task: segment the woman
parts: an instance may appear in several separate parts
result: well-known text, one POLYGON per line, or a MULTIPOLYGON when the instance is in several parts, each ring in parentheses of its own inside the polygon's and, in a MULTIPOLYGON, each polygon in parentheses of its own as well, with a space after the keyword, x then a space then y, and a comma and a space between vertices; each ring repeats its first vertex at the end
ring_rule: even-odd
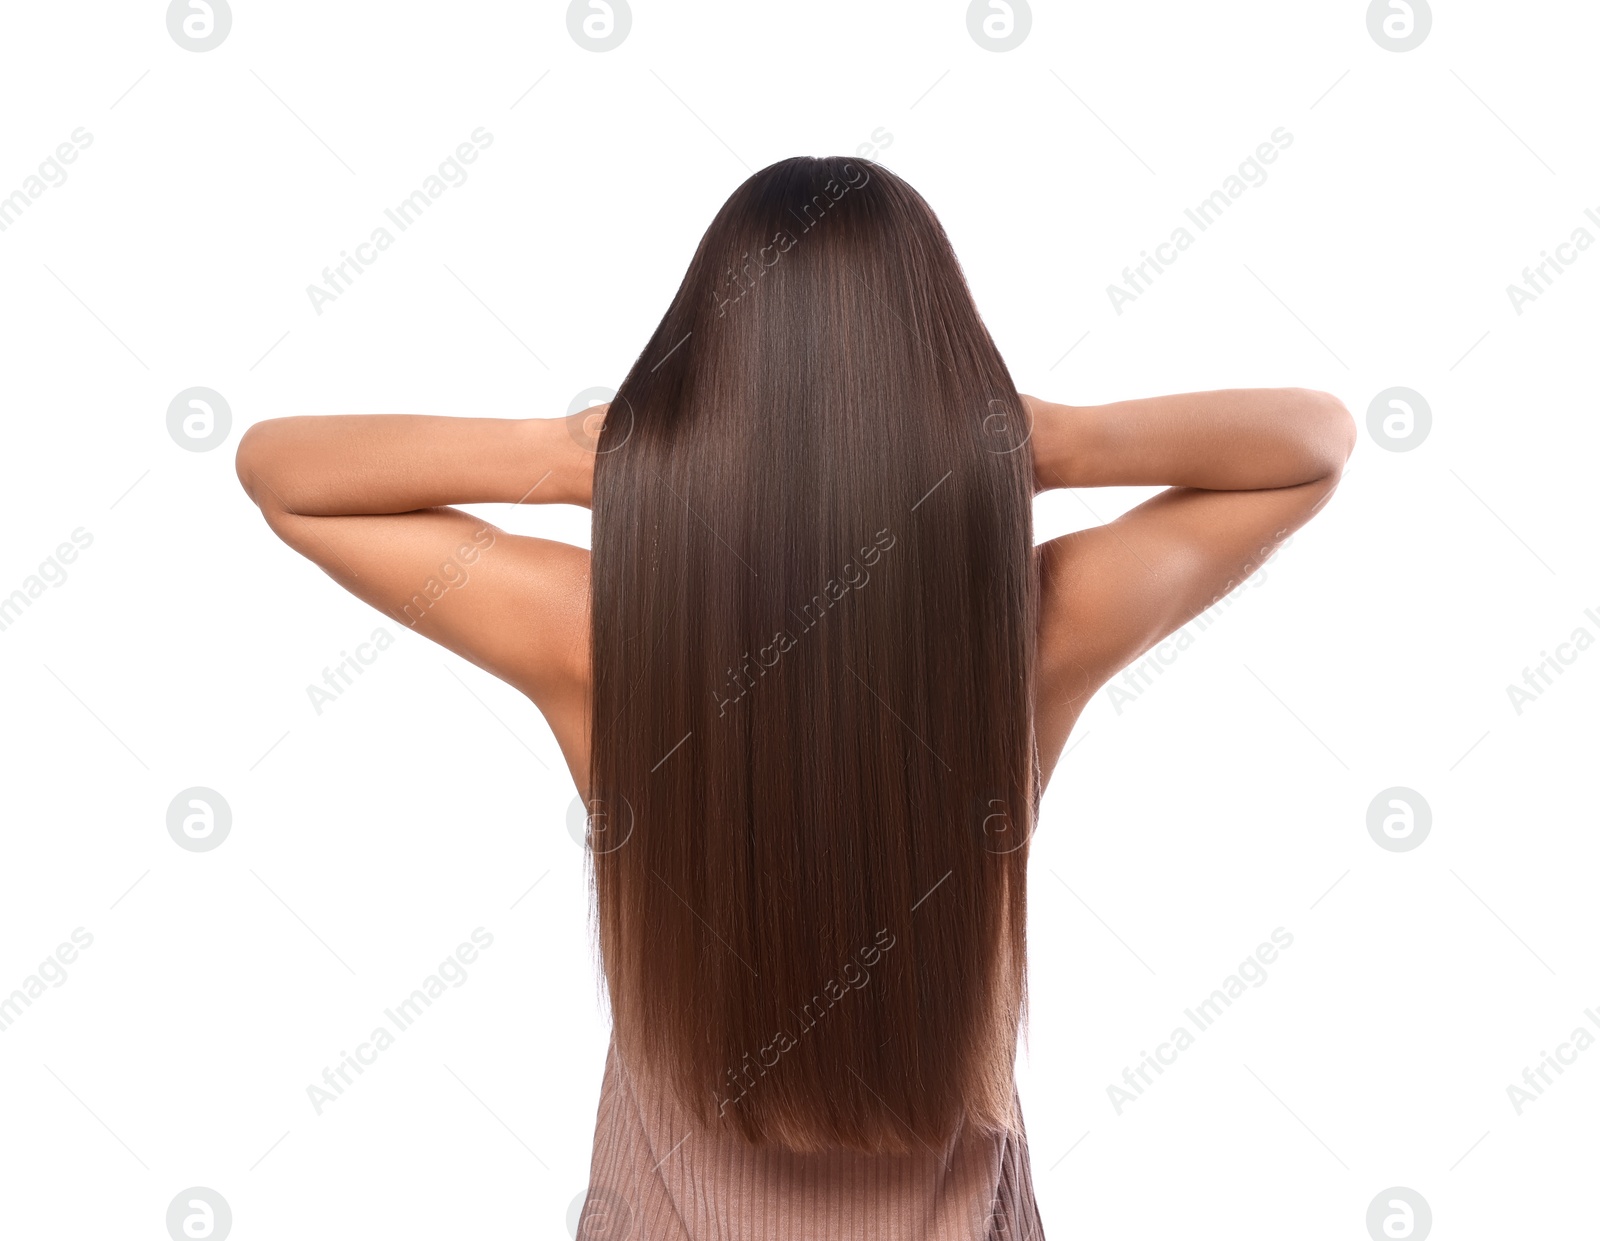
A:
POLYGON ((1012 1065, 1025 1005, 1025 866, 1039 799, 1082 707, 1106 680, 1238 584, 1329 499, 1353 444, 1353 422, 1337 398, 1305 390, 1239 390, 1074 407, 1018 396, 933 212, 903 180, 865 160, 795 158, 757 172, 730 197, 704 236, 675 299, 609 406, 557 420, 368 416, 273 419, 250 428, 238 448, 239 477, 275 532, 361 598, 519 688, 546 717, 591 814, 589 855, 613 1025, 580 1237, 1041 1237, 1012 1065), (1112 523, 1033 546, 1031 498, 1047 488, 1153 484, 1168 488, 1112 523), (503 532, 448 504, 493 502, 591 505, 593 551, 503 532))

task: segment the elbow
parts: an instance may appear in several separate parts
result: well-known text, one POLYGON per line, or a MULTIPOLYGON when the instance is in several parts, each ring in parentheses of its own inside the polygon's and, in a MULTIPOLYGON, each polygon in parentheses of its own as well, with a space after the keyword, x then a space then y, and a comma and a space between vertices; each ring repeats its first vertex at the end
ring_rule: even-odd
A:
POLYGON ((270 419, 250 425, 241 437, 235 455, 236 476, 247 496, 270 518, 273 509, 284 507, 272 482, 274 463, 278 456, 275 446, 274 424, 285 420, 270 419))
POLYGON ((293 513, 284 502, 280 493, 285 488, 281 478, 273 482, 276 457, 272 424, 276 419, 252 424, 241 437, 235 455, 236 474, 245 493, 256 506, 270 531, 289 546, 309 556, 304 543, 304 519, 293 513))
POLYGON ((257 499, 259 446, 258 424, 248 428, 241 437, 236 450, 235 459, 236 475, 241 486, 251 500, 259 504, 257 499))
POLYGON ((1317 478, 1337 480, 1354 449, 1357 438, 1357 426, 1349 410, 1340 398, 1328 392, 1297 388, 1293 394, 1302 410, 1307 449, 1317 470, 1317 478))

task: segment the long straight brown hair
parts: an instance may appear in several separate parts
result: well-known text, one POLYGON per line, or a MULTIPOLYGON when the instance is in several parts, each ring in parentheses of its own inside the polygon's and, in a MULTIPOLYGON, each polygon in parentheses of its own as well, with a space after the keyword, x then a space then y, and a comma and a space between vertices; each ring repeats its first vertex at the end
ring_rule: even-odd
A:
POLYGON ((962 1122, 986 1131, 1009 1128, 1015 1045, 1025 1006, 1025 873, 1038 792, 1033 728, 1036 586, 1026 414, 936 216, 917 192, 883 167, 861 159, 793 158, 762 169, 737 188, 710 225, 666 314, 611 403, 598 443, 593 492, 590 850, 599 941, 618 1045, 627 1063, 667 1083, 704 1122, 803 1152, 842 1147, 885 1153, 938 1148, 962 1122))

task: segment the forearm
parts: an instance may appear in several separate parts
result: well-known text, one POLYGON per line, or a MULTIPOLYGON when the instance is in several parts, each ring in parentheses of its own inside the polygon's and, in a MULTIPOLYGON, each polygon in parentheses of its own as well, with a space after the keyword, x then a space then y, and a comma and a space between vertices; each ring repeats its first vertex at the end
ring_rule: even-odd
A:
POLYGON ((453 504, 495 502, 589 504, 593 457, 568 429, 568 419, 508 419, 399 415, 337 415, 278 418, 253 425, 240 441, 236 464, 240 481, 257 505, 303 515, 388 514, 453 504))
POLYGON ((1182 486, 1213 490, 1249 490, 1295 486, 1339 474, 1354 444, 1354 425, 1345 407, 1334 396, 1305 389, 1240 389, 1165 396, 1081 408, 1037 401, 1032 445, 1039 488, 1135 485, 1182 486))

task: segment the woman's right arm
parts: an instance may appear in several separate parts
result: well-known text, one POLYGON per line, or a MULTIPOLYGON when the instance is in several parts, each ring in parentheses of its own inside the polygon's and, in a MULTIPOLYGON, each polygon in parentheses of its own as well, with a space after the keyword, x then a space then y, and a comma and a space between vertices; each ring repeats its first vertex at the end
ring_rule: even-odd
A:
POLYGON ((1033 421, 1032 448, 1037 488, 1162 485, 1169 488, 1110 523, 1051 540, 1041 546, 1040 686, 1036 712, 1041 762, 1048 774, 1088 698, 1115 674, 1247 579, 1293 531, 1309 520, 1331 496, 1355 442, 1355 425, 1344 405, 1333 395, 1302 389, 1214 391, 1075 408, 1024 397, 1033 421))
POLYGON ((582 724, 588 696, 588 551, 565 542, 509 533, 455 504, 488 503, 591 503, 594 411, 562 419, 492 418, 407 415, 341 415, 286 417, 256 423, 241 437, 236 458, 238 478, 274 533, 344 587, 391 619, 448 648, 519 689, 543 711, 575 770, 581 771, 582 724))

